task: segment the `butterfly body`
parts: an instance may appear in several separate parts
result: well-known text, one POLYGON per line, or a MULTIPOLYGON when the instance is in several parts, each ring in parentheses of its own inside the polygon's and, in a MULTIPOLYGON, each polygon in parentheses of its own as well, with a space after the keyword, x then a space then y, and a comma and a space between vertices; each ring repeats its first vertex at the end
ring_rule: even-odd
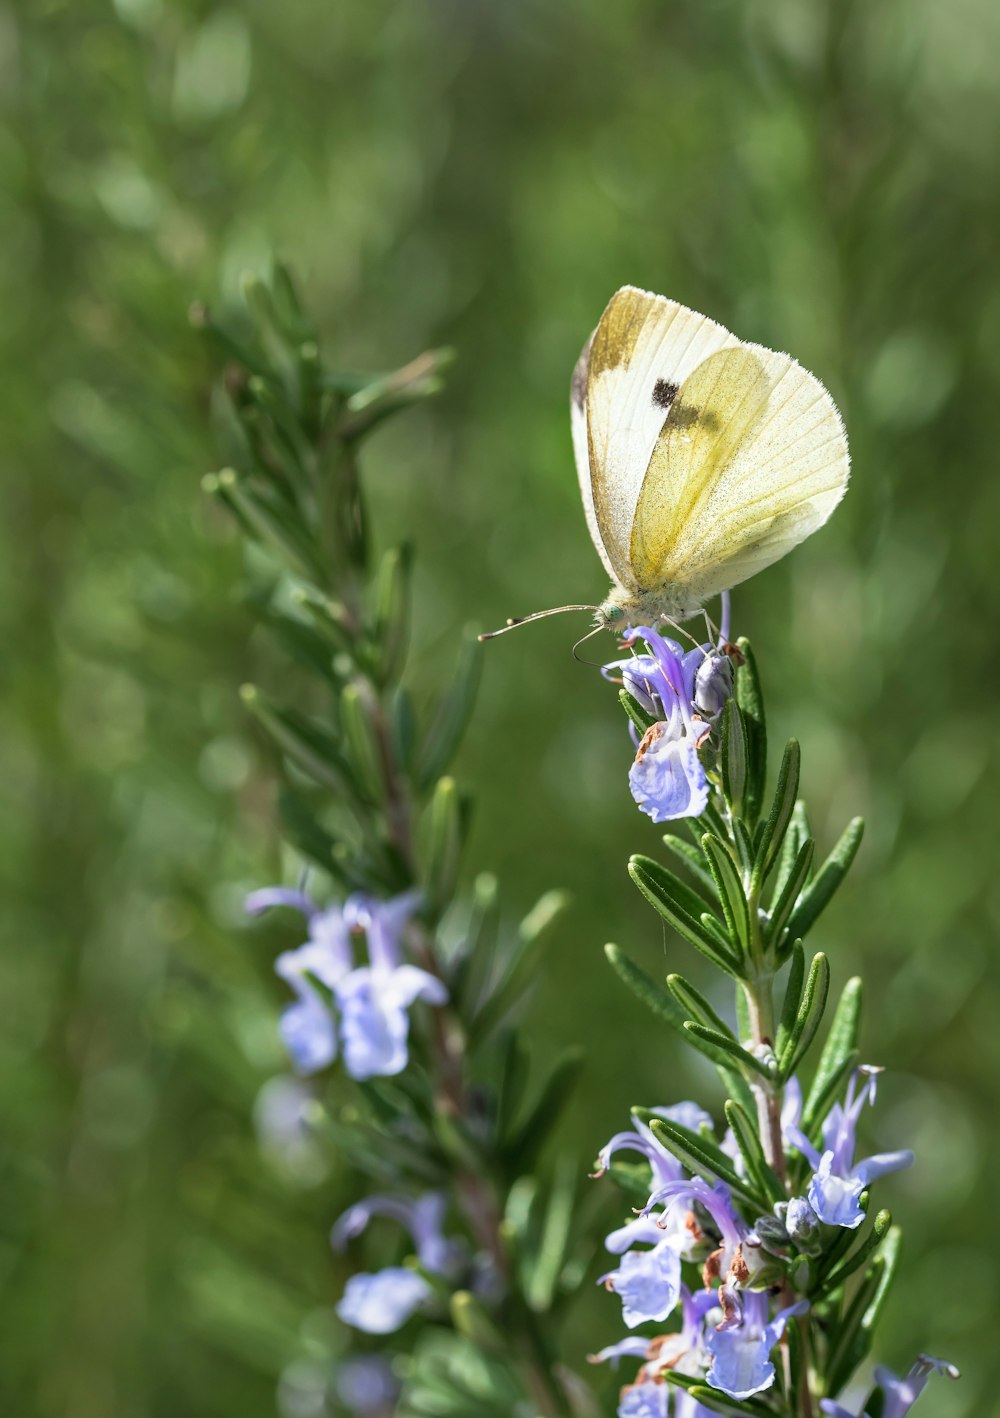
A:
POLYGON ((570 396, 573 437, 582 498, 591 536, 614 585, 596 614, 597 623, 611 628, 683 620, 701 611, 707 600, 778 559, 826 521, 847 487, 849 467, 846 439, 838 411, 821 383, 789 357, 742 341, 714 321, 665 298, 625 286, 613 296, 575 368, 570 396))

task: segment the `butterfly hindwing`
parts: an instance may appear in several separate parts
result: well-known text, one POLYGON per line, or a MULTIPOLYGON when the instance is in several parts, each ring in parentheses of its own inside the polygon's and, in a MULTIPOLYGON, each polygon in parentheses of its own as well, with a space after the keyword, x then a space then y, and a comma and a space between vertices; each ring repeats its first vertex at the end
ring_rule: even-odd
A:
POLYGON ((849 467, 846 440, 839 414, 822 384, 788 356, 745 343, 708 356, 683 382, 666 417, 646 467, 630 530, 629 561, 634 584, 644 590, 664 587, 673 602, 695 608, 716 592, 733 586, 779 558, 826 521, 847 486, 849 467))

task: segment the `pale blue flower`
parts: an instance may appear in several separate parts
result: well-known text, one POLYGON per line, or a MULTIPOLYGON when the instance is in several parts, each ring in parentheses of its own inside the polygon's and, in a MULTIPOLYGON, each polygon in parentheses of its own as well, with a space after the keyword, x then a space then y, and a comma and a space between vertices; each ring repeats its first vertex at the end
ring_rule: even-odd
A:
MULTIPOLYGON (((596 1178, 606 1172, 615 1153, 622 1150, 638 1152, 650 1162, 654 1186, 679 1179, 683 1174, 680 1164, 672 1153, 657 1140, 648 1125, 633 1113, 633 1128, 615 1134, 597 1155, 597 1170, 591 1175, 596 1178)), ((703 1125, 712 1128, 712 1120, 708 1113, 692 1102, 684 1102, 675 1105, 650 1109, 657 1116, 678 1123, 697 1133, 703 1125)))
POLYGON ((361 1273, 348 1278, 343 1296, 336 1306, 336 1313, 343 1322, 367 1333, 382 1335, 392 1333, 402 1327, 431 1295, 431 1287, 423 1277, 403 1267, 388 1267, 374 1273, 361 1273))
MULTIPOLYGON (((905 1418, 925 1387, 930 1375, 936 1371, 956 1380, 961 1376, 953 1364, 921 1354, 905 1378, 900 1378, 887 1368, 880 1367, 875 1370, 875 1379, 884 1396, 884 1403, 881 1413, 883 1418, 905 1418)), ((868 1418, 866 1413, 854 1415, 841 1405, 825 1398, 820 1405, 824 1413, 834 1418, 868 1418)))
POLYGON ((860 1196, 874 1179, 912 1165, 914 1158, 912 1151, 904 1150, 874 1155, 856 1163, 855 1158, 857 1124, 865 1103, 875 1103, 877 1070, 863 1065, 852 1077, 844 1104, 835 1103, 823 1124, 823 1149, 822 1154, 796 1126, 789 1129, 790 1141, 808 1160, 814 1171, 807 1190, 806 1198, 817 1218, 824 1224, 854 1229, 862 1223, 865 1216, 859 1204, 860 1196))
POLYGON ((772 1321, 768 1320, 769 1301, 766 1292, 733 1290, 727 1292, 734 1312, 707 1335, 707 1347, 712 1359, 707 1376, 708 1384, 735 1399, 745 1399, 770 1387, 776 1373, 769 1354, 782 1337, 788 1319, 808 1310, 807 1302, 801 1301, 780 1311, 772 1321))
POLYGON ((400 1385, 387 1358, 379 1354, 358 1354, 350 1357, 337 1366, 335 1378, 337 1396, 341 1403, 358 1415, 390 1413, 398 1395, 400 1385))
MULTIPOLYGON (((443 1226, 446 1203, 443 1194, 430 1192, 414 1198, 377 1194, 347 1209, 336 1222, 331 1233, 331 1242, 336 1249, 343 1249, 349 1240, 361 1234, 374 1216, 381 1216, 393 1220, 411 1232, 418 1260, 426 1272, 447 1276, 453 1272, 461 1257, 461 1244, 444 1237, 443 1226)), ((375 1334, 389 1334, 400 1328, 432 1294, 431 1287, 424 1277, 407 1268, 394 1266, 372 1273, 364 1273, 350 1278, 337 1308, 339 1317, 356 1328, 375 1334)))
POLYGON ((600 1282, 621 1298, 623 1322, 630 1328, 649 1321, 664 1321, 676 1306, 679 1297, 681 1274, 680 1246, 677 1235, 668 1235, 649 1250, 630 1249, 623 1256, 618 1268, 601 1277, 600 1282))
POLYGON ((606 664, 602 669, 607 677, 618 677, 630 696, 657 720, 640 740, 628 780, 636 803, 655 823, 702 814, 708 802, 709 786, 697 752, 711 730, 713 720, 731 691, 731 670, 721 668, 729 662, 710 645, 698 646, 685 653, 680 645, 651 628, 642 626, 628 629, 625 639, 627 646, 644 639, 649 652, 606 664))
POLYGON ((402 960, 402 932, 418 904, 419 895, 411 891, 384 903, 362 895, 351 896, 344 905, 321 910, 300 892, 282 888, 268 888, 251 894, 246 907, 253 915, 278 904, 301 910, 309 923, 309 938, 300 948, 279 955, 274 968, 298 997, 283 1013, 280 1026, 283 1039, 297 1070, 308 1075, 330 1064, 341 1046, 347 1071, 356 1079, 396 1075, 408 1065, 409 1008, 419 997, 439 1006, 447 1000, 447 991, 439 978, 402 960), (355 964, 355 939, 363 935, 367 944, 368 964, 355 964))
POLYGON ((620 1418, 669 1418, 670 1406, 670 1385, 665 1382, 652 1381, 627 1388, 623 1391, 620 1404, 617 1411, 620 1418))
POLYGON ((702 1377, 709 1361, 704 1341, 705 1317, 718 1304, 714 1292, 706 1290, 693 1294, 681 1284, 682 1327, 679 1333, 647 1339, 632 1335, 605 1348, 591 1358, 591 1362, 610 1361, 615 1368, 622 1357, 639 1357, 644 1359, 633 1384, 625 1387, 621 1394, 620 1416, 645 1411, 637 1404, 662 1402, 660 1397, 652 1392, 653 1388, 672 1394, 672 1412, 675 1418, 709 1418, 709 1411, 680 1388, 671 1388, 664 1382, 667 1370, 693 1377, 702 1377))

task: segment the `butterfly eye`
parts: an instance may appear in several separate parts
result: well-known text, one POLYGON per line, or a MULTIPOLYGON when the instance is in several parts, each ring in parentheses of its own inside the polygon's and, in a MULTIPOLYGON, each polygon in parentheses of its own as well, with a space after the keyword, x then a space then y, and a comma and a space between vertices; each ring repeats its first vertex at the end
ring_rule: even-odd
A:
POLYGON ((616 621, 622 619, 624 615, 624 611, 619 606, 609 606, 606 611, 607 621, 616 621))

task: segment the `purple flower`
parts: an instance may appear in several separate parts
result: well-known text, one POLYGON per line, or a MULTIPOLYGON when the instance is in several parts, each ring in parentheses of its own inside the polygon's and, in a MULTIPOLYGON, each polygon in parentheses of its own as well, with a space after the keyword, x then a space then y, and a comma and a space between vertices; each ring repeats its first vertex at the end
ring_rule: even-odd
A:
MULTIPOLYGON (((425 1271, 446 1276, 453 1271, 461 1256, 460 1244, 445 1237, 442 1228, 446 1201, 441 1193, 429 1192, 416 1199, 378 1194, 352 1206, 338 1220, 331 1231, 331 1242, 338 1251, 351 1239, 361 1234, 374 1216, 384 1216, 404 1226, 412 1235, 418 1260, 425 1271)), ((363 1273, 348 1280, 343 1296, 337 1307, 339 1317, 356 1328, 375 1334, 387 1334, 399 1329, 431 1294, 431 1287, 424 1277, 404 1267, 388 1267, 374 1273, 363 1273)))
POLYGON ((788 1129, 790 1140, 808 1160, 814 1171, 807 1190, 807 1200, 818 1219, 826 1224, 856 1229, 865 1218, 858 1201, 869 1183, 881 1176, 909 1166, 915 1160, 912 1151, 906 1150, 874 1155, 859 1162, 854 1161, 857 1124, 864 1105, 875 1101, 878 1069, 862 1066, 854 1074, 849 1084, 845 1104, 834 1104, 823 1124, 823 1153, 819 1152, 797 1126, 788 1129))
POLYGON ((416 1198, 376 1194, 348 1208, 338 1219, 331 1231, 331 1243, 335 1249, 342 1250, 348 1241, 362 1234, 373 1217, 380 1216, 395 1221, 409 1231, 413 1239, 418 1260, 424 1269, 435 1274, 450 1274, 461 1255, 461 1244, 445 1237, 443 1227, 446 1205, 445 1196, 439 1192, 427 1192, 416 1198))
POLYGON ((274 905, 288 905, 303 912, 309 924, 309 939, 300 947, 279 956, 274 968, 295 992, 298 999, 284 1010, 280 1026, 283 1040, 298 1071, 310 1075, 334 1061, 341 1042, 347 1071, 356 1079, 397 1074, 408 1064, 409 1007, 420 997, 440 1006, 448 999, 446 989, 437 977, 402 961, 401 936, 419 901, 417 893, 409 892, 384 903, 362 895, 351 896, 344 905, 321 910, 299 891, 268 887, 249 896, 246 909, 254 915, 274 905), (354 954, 355 936, 365 934, 369 963, 357 966, 354 954), (317 987, 317 982, 333 995, 336 1011, 317 987))
POLYGON ((649 1381, 623 1390, 620 1404, 617 1411, 620 1418, 669 1418, 670 1388, 666 1382, 649 1381))
POLYGON ((728 659, 706 644, 684 653, 679 644, 642 625, 628 630, 624 643, 631 645, 641 637, 649 652, 606 664, 602 670, 608 678, 620 671, 622 684, 635 701, 657 720, 642 737, 628 778, 636 804, 657 823, 702 814, 708 802, 709 786, 697 752, 711 730, 711 719, 720 711, 731 692, 731 672, 728 659))
MULTIPOLYGON (((681 1389, 670 1390, 664 1380, 667 1369, 696 1378, 705 1372, 709 1359, 704 1343, 705 1316, 718 1305, 714 1292, 707 1290, 693 1294, 681 1284, 682 1326, 680 1333, 646 1339, 632 1335, 590 1357, 592 1362, 611 1361, 615 1367, 621 1357, 631 1356, 644 1358, 633 1384, 623 1389, 619 1415, 640 1414, 649 1410, 637 1405, 662 1402, 661 1394, 673 1392, 673 1418, 708 1418, 708 1410, 681 1389)), ((660 1410, 654 1407, 651 1411, 657 1414, 660 1410)))
POLYGON ((776 1371, 769 1355, 783 1334, 788 1318, 805 1312, 809 1306, 804 1300, 781 1311, 768 1323, 768 1298, 766 1293, 731 1289, 727 1292, 733 1311, 706 1339, 712 1362, 707 1375, 708 1384, 739 1401, 771 1387, 776 1371))
POLYGON ((343 1322, 367 1333, 383 1335, 395 1332, 404 1325, 431 1294, 431 1287, 423 1277, 403 1267, 388 1267, 374 1273, 362 1273, 352 1276, 346 1284, 343 1296, 336 1306, 336 1313, 343 1322))
MULTIPOLYGON (((940 1372, 953 1379, 960 1378, 959 1371, 950 1363, 921 1354, 905 1378, 900 1378, 884 1367, 876 1368, 875 1375, 877 1385, 882 1389, 885 1399, 881 1418, 905 1418, 923 1390, 931 1373, 940 1372)), ((822 1400, 820 1406, 824 1412, 834 1418, 856 1418, 846 1408, 831 1400, 822 1400)), ((867 1418, 867 1414, 859 1414, 857 1418, 867 1418)))
POLYGON ((392 1410, 399 1391, 399 1383, 394 1374, 389 1359, 376 1353, 351 1356, 338 1366, 335 1379, 337 1396, 344 1405, 356 1414, 387 1414, 392 1410))
POLYGON ((719 1232, 721 1245, 706 1264, 706 1285, 709 1276, 726 1278, 731 1274, 740 1281, 749 1279, 750 1267, 743 1248, 750 1239, 750 1231, 743 1219, 733 1207, 728 1187, 720 1181, 713 1187, 703 1180, 696 1178, 670 1182, 654 1188, 640 1217, 648 1217, 656 1206, 664 1205, 665 1209, 656 1222, 658 1227, 669 1228, 680 1206, 696 1203, 708 1212, 719 1232))
POLYGON ((661 1232, 661 1240, 649 1250, 629 1249, 623 1256, 618 1268, 601 1277, 600 1282, 621 1298, 623 1322, 630 1328, 649 1321, 664 1321, 676 1306, 680 1290, 681 1268, 680 1251, 683 1241, 676 1233, 663 1237, 661 1232))
MULTIPOLYGON (((654 1186, 677 1180, 683 1175, 679 1162, 654 1136, 647 1124, 633 1114, 634 1128, 615 1134, 598 1154, 596 1171, 591 1175, 598 1177, 608 1170, 611 1158, 617 1151, 626 1150, 638 1152, 645 1156, 651 1165, 654 1186)), ((678 1123, 696 1132, 703 1126, 712 1127, 712 1121, 709 1115, 694 1103, 684 1102, 670 1107, 655 1108, 650 1110, 655 1115, 678 1123)))

